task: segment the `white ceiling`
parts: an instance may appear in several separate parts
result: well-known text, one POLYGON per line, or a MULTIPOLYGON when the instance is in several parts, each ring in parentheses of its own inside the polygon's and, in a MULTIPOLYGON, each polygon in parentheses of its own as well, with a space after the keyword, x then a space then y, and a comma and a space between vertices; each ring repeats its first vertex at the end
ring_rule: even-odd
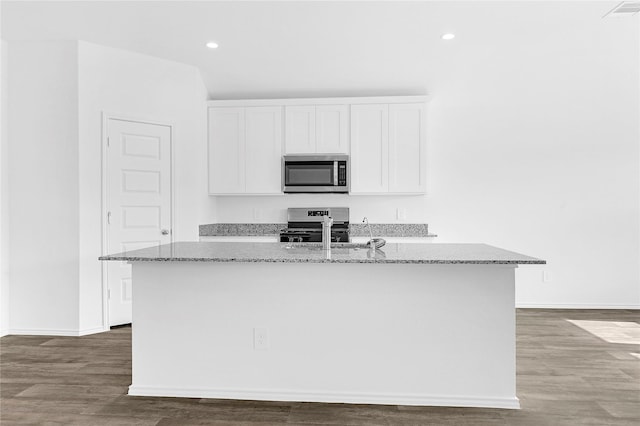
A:
POLYGON ((553 45, 559 39, 571 38, 577 26, 604 25, 601 16, 619 2, 615 0, 598 2, 433 2, 267 2, 184 2, 98 2, 94 1, 54 2, 2 2, 2 38, 6 40, 81 40, 129 50, 193 65, 200 69, 212 99, 233 98, 316 96, 350 96, 400 94, 425 94, 442 79, 464 65, 464 57, 482 55, 508 55, 530 45, 553 45), (447 32, 456 32, 456 39, 448 42, 441 40, 440 35, 447 32), (211 40, 217 41, 221 47, 215 51, 205 48, 204 43, 211 40))

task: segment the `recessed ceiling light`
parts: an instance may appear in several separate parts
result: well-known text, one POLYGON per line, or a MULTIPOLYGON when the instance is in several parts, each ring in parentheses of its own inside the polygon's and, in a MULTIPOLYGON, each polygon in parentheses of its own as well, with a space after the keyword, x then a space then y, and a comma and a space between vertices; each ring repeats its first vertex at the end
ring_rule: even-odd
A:
POLYGON ((219 47, 218 43, 211 41, 206 43, 206 47, 210 48, 211 49, 215 49, 219 47))
POLYGON ((455 38, 455 34, 451 33, 447 33, 445 34, 444 34, 440 37, 444 40, 451 40, 455 38))

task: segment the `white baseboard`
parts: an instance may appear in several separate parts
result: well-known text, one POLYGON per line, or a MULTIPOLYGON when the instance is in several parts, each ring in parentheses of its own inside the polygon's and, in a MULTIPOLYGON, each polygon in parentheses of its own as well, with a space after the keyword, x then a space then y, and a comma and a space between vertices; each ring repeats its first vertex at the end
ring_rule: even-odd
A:
POLYGON ((68 336, 75 337, 98 333, 110 330, 109 328, 99 327, 85 329, 81 330, 61 329, 10 329, 7 334, 14 335, 30 335, 53 336, 68 336))
POLYGON ((77 335, 80 336, 95 334, 107 331, 111 330, 110 329, 110 327, 105 327, 99 326, 101 327, 97 327, 80 330, 77 335))
POLYGON ((524 308, 547 309, 599 309, 622 310, 636 310, 640 309, 640 304, 636 305, 620 305, 598 304, 540 304, 520 303, 516 303, 516 308, 524 308))
POLYGON ((4 329, 0 330, 0 337, 2 337, 6 335, 9 335, 10 334, 8 329, 4 329))
POLYGON ((150 396, 227 399, 272 401, 367 404, 431 406, 472 407, 514 409, 520 409, 518 397, 507 398, 497 397, 478 397, 442 396, 411 394, 387 394, 343 393, 304 392, 288 390, 249 390, 235 389, 231 390, 204 388, 195 389, 177 388, 167 388, 130 385, 128 394, 134 396, 150 396))

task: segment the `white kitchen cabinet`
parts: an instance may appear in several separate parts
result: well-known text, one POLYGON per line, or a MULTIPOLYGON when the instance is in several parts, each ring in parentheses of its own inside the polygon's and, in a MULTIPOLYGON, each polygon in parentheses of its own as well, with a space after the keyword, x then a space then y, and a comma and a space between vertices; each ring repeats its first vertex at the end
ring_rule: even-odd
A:
POLYGON ((252 194, 277 194, 282 193, 281 174, 282 140, 282 107, 248 107, 245 112, 245 175, 246 185, 245 192, 252 194))
POLYGON ((350 154, 350 193, 354 195, 380 194, 424 194, 426 190, 426 96, 388 96, 379 97, 229 100, 209 101, 209 192, 213 195, 233 195, 282 194, 281 172, 282 154, 350 154))
POLYGON ((285 109, 285 153, 316 153, 315 106, 287 106, 285 109))
POLYGON ((409 104, 395 104, 389 105, 389 193, 424 193, 426 189, 425 181, 426 177, 425 132, 425 103, 413 103, 409 104))
POLYGON ((351 105, 351 187, 350 192, 354 194, 361 193, 387 193, 389 188, 388 183, 388 144, 389 138, 388 125, 389 107, 385 104, 368 104, 364 105, 351 105))
POLYGON ((348 110, 348 105, 293 105, 285 107, 285 152, 289 154, 342 153, 349 153, 348 110))
POLYGON ((223 108, 209 108, 209 193, 241 193, 245 191, 245 108, 227 107, 223 108))
POLYGON ((264 107, 218 107, 209 109, 209 193, 214 194, 281 194, 282 117, 282 107, 276 106, 264 107))
POLYGON ((316 153, 330 153, 349 154, 349 138, 348 105, 318 105, 316 108, 316 153))
POLYGON ((351 194, 401 194, 424 193, 426 189, 425 180, 426 175, 425 138, 425 103, 398 103, 394 104, 351 105, 351 194))

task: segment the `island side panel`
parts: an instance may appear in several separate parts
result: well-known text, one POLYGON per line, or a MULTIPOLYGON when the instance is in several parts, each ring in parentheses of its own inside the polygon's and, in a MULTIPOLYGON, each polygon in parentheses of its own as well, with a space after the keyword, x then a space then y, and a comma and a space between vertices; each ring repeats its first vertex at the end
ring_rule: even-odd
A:
POLYGON ((133 395, 201 397, 267 400, 465 406, 518 408, 515 391, 515 350, 514 265, 343 264, 278 263, 158 262, 133 262, 133 378, 129 393, 133 395), (266 328, 268 349, 254 349, 254 328, 266 328))

